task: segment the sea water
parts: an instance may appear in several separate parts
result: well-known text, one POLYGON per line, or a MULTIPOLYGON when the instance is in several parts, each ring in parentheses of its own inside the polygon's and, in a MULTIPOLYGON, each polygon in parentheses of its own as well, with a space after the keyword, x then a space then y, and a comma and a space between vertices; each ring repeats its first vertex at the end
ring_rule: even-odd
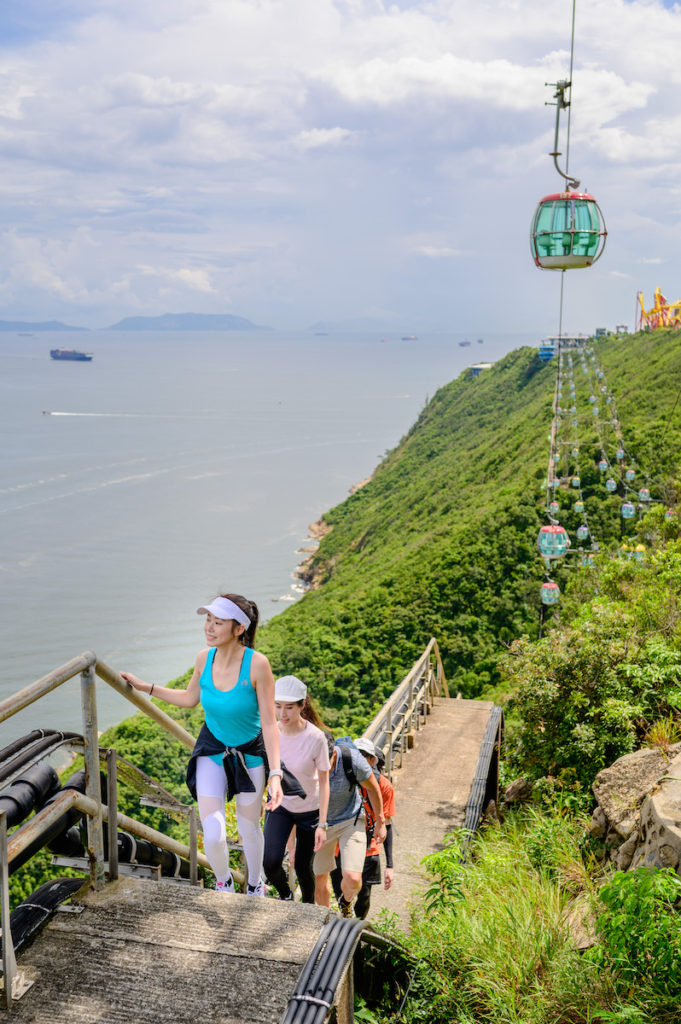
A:
MULTIPOLYGON (((415 341, 377 335, 258 332, 133 332, 0 333, 0 700, 5 698, 89 648, 116 670, 127 670, 161 684, 189 669, 204 641, 197 607, 225 588, 257 601, 264 621, 301 597, 293 572, 310 545, 308 525, 347 496, 350 486, 368 476, 410 427, 429 396, 475 361, 492 361, 532 337, 502 336, 460 347, 461 335, 420 336, 415 341), (51 347, 92 351, 92 362, 59 362, 49 359, 51 347)), ((78 678, 0 726, 0 746, 36 727, 82 729, 78 678)), ((99 727, 104 728, 131 714, 132 704, 98 681, 99 727)))

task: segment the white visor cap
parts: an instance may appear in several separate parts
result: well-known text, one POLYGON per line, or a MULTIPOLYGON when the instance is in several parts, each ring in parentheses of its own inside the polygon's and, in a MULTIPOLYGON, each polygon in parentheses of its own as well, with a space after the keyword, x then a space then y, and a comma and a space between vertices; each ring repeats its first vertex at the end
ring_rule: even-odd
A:
POLYGON ((291 674, 277 679, 275 683, 275 701, 284 702, 296 702, 304 700, 307 694, 307 687, 301 680, 291 674))
POLYGON ((217 618, 223 620, 233 619, 243 626, 247 629, 251 625, 251 621, 247 614, 235 603, 229 599, 220 596, 215 599, 208 605, 199 607, 196 614, 204 614, 211 613, 217 618))

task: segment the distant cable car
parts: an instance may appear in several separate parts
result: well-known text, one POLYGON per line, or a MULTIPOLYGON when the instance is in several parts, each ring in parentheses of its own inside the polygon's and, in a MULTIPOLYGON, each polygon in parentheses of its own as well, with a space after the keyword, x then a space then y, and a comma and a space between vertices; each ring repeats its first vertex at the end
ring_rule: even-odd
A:
POLYGON ((594 563, 594 557, 592 553, 588 552, 583 552, 581 558, 581 565, 584 567, 592 567, 594 563))
POLYGON ((623 448, 619 447, 616 451, 616 458, 619 460, 623 460, 625 457, 625 452, 623 448))
POLYGON ((578 476, 573 476, 571 482, 571 486, 574 488, 579 488, 581 483, 580 477, 578 476))
POLYGON ((598 416, 600 412, 599 408, 597 405, 593 405, 595 406, 592 406, 592 413, 594 416, 598 416))
POLYGON ((549 514, 555 518, 559 514, 560 510, 560 506, 558 502, 552 501, 549 505, 549 514))
POLYGON ((622 505, 621 512, 622 518, 627 519, 632 519, 635 515, 635 507, 631 502, 626 502, 622 505))
POLYGON ((573 509, 575 513, 580 514, 584 512, 584 504, 580 499, 574 503, 573 509))
POLYGON ((579 451, 578 447, 573 447, 571 451, 571 456, 575 458, 579 456, 579 451))
POLYGON ((589 397, 589 402, 593 404, 596 402, 596 396, 593 394, 592 393, 589 397))
POLYGON ((625 480, 629 482, 633 481, 635 478, 635 471, 629 467, 625 472, 625 480))
POLYGON ((611 478, 608 478, 605 483, 605 488, 611 493, 617 490, 617 484, 615 480, 611 478))
POLYGON ((587 526, 583 524, 577 530, 577 536, 578 540, 582 541, 587 539, 589 535, 589 531, 587 526))
POLYGON ((578 269, 588 267, 598 260, 603 250, 607 233, 603 215, 593 195, 574 191, 566 191, 545 196, 539 203, 533 219, 531 230, 531 251, 535 264, 543 269, 556 270, 578 269))
POLYGON ((675 517, 675 515, 674 510, 670 509, 666 509, 664 517, 666 522, 672 521, 675 517))
POLYGON ((540 594, 541 600, 544 605, 552 605, 557 603, 560 598, 560 590, 557 584, 551 581, 545 581, 540 590, 540 594))
POLYGON ((648 488, 641 488, 638 493, 639 500, 643 502, 650 502, 651 498, 650 492, 648 488))
POLYGON ((569 410, 569 411, 571 414, 575 414, 577 411, 577 409, 575 405, 572 405, 569 410))
POLYGON ((601 459, 598 464, 598 468, 601 472, 605 472, 608 468, 608 464, 606 460, 605 459, 601 459))
POLYGON ((567 552, 570 545, 570 541, 567 533, 563 526, 552 524, 541 527, 538 537, 538 546, 540 554, 546 559, 555 559, 562 558, 567 552))
POLYGON ((645 546, 642 544, 638 544, 634 549, 632 553, 633 559, 641 563, 644 559, 645 551, 645 546))

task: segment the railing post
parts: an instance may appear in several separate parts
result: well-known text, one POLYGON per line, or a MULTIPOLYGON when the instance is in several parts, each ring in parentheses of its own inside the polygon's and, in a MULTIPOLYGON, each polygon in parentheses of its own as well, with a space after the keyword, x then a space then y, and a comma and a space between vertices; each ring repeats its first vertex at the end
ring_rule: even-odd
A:
POLYGON ((9 882, 6 814, 5 810, 0 810, 0 924, 2 928, 2 961, 3 977, 2 1000, 0 1005, 9 1010, 12 1004, 13 986, 17 968, 10 924, 9 895, 9 882))
POLYGON ((108 818, 108 871, 109 881, 115 881, 118 877, 118 837, 117 814, 117 755, 115 749, 109 748, 106 755, 107 769, 107 796, 108 818))
POLYGON ((197 856, 198 832, 197 807, 192 804, 189 809, 188 817, 189 821, 190 879, 191 884, 195 886, 199 885, 198 872, 198 860, 197 856))
POLYGON ((81 691, 83 722, 84 755, 86 778, 86 795, 97 804, 97 814, 87 817, 88 853, 90 864, 90 885, 95 890, 101 889, 105 883, 102 804, 99 759, 99 741, 97 725, 96 691, 95 684, 95 665, 91 665, 81 673, 81 691))
POLYGON ((414 729, 414 709, 416 704, 415 697, 415 689, 418 685, 421 678, 420 675, 417 679, 413 680, 410 686, 409 706, 408 727, 406 738, 406 749, 411 749, 414 741, 413 733, 414 729))
POLYGON ((393 753, 392 748, 393 733, 392 716, 392 707, 390 704, 387 711, 386 730, 386 773, 389 779, 391 778, 392 766, 392 757, 393 753))

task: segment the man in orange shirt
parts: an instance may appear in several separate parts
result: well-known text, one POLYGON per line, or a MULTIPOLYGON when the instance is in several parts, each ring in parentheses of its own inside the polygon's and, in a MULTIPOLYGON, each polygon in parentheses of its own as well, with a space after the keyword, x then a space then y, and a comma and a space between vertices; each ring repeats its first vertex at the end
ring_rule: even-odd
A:
MULTIPOLYGON (((383 762, 380 753, 371 740, 361 737, 355 741, 355 746, 365 758, 377 779, 383 800, 383 809, 387 831, 383 846, 386 857, 386 864, 384 885, 386 890, 390 889, 394 875, 392 852, 392 827, 391 822, 395 812, 394 788, 388 779, 378 770, 383 762)), ((379 853, 380 846, 373 838, 374 813, 363 786, 362 793, 367 831, 367 850, 362 877, 362 885, 354 905, 355 916, 365 919, 369 913, 372 886, 381 883, 381 871, 379 853)), ((332 872, 332 880, 336 891, 336 872, 332 872)))

